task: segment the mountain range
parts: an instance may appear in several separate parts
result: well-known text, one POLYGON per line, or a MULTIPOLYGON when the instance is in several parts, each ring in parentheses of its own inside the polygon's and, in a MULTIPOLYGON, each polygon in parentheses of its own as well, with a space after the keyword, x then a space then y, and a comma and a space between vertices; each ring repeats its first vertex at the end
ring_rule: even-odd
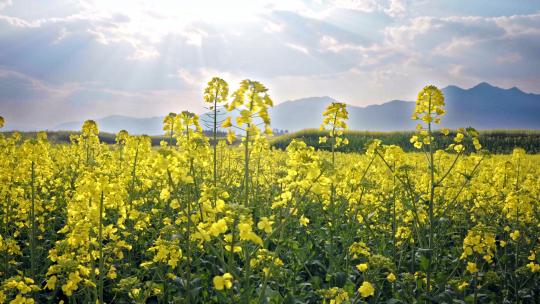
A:
MULTIPOLYGON (((471 126, 480 129, 540 129, 540 94, 526 93, 515 87, 508 89, 500 88, 483 82, 469 89, 465 89, 455 86, 449 86, 443 89, 446 105, 447 113, 442 120, 441 127, 455 128, 471 126)), ((349 119, 349 128, 357 130, 382 131, 413 130, 416 122, 409 119, 415 106, 414 101, 393 100, 382 104, 363 107, 348 105, 349 119)), ((270 110, 272 128, 282 130, 295 131, 307 128, 318 128, 322 120, 322 114, 326 106, 335 99, 327 96, 322 97, 311 97, 280 103, 270 110)), ((153 135, 162 134, 162 117, 137 118, 115 115, 96 120, 101 131, 115 133, 122 129, 126 129, 132 134, 146 134, 153 135)), ((77 121, 60 124, 51 129, 55 130, 79 130, 83 122, 77 121)), ((202 114, 201 120, 210 120, 207 114, 202 114)))

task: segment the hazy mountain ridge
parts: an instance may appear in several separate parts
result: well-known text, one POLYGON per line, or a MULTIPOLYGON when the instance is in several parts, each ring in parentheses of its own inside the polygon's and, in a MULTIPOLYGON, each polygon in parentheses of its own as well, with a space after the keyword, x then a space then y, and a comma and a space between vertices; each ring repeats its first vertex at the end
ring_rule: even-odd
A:
MULTIPOLYGON (((97 121, 100 131, 115 133, 123 129, 127 130, 132 134, 140 134, 159 135, 163 133, 163 116, 158 116, 145 118, 141 118, 119 115, 113 115, 95 120, 97 121)), ((79 130, 82 125, 82 121, 74 121, 72 122, 63 123, 54 127, 53 130, 79 130)))
MULTIPOLYGON (((452 128, 472 126, 478 129, 540 129, 540 94, 526 93, 515 87, 508 89, 503 89, 484 82, 469 89, 465 89, 455 86, 448 86, 442 90, 445 96, 447 112, 442 121, 442 126, 452 128)), ((416 123, 410 119, 414 106, 413 101, 394 100, 381 104, 362 107, 349 105, 349 129, 380 131, 413 130, 416 123)), ((335 100, 325 95, 324 97, 312 97, 289 101, 278 104, 270 110, 272 128, 284 130, 295 131, 307 128, 318 128, 322 120, 322 114, 328 103, 335 100)), ((152 135, 163 134, 162 125, 163 117, 138 118, 118 115, 114 115, 97 120, 100 130, 114 133, 124 128, 133 134, 147 134, 152 135)), ((83 122, 70 122, 54 126, 52 130, 79 130, 83 122)), ((210 120, 206 114, 202 114, 202 119, 210 120)))

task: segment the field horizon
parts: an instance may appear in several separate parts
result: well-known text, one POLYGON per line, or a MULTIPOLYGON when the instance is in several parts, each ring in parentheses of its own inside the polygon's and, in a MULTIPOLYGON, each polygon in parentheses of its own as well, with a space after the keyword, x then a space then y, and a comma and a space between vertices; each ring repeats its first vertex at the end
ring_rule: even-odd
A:
MULTIPOLYGON (((526 93, 515 87, 505 89, 494 86, 486 82, 482 82, 466 89, 454 85, 450 85, 442 89, 452 115, 445 118, 444 127, 455 128, 465 125, 475 126, 479 129, 515 129, 520 130, 527 129, 540 130, 540 120, 536 119, 540 114, 540 94, 526 93)), ((407 117, 414 107, 414 101, 393 100, 387 102, 360 107, 352 105, 347 106, 351 116, 351 129, 375 131, 407 131, 414 130, 414 125, 407 117)), ((336 99, 326 96, 322 97, 310 97, 293 100, 289 100, 276 104, 269 112, 272 123, 272 128, 280 132, 294 132, 309 128, 317 128, 321 122, 320 118, 325 107, 336 99)), ((133 117, 122 115, 112 115, 101 118, 94 119, 99 125, 101 130, 108 133, 116 133, 122 130, 126 130, 132 134, 137 135, 147 134, 153 136, 162 134, 162 122, 165 116, 145 117, 133 117)), ((73 121, 55 124, 40 130, 63 131, 78 131, 84 121, 73 121)), ((8 121, 3 130, 36 131, 29 127, 8 121)), ((209 121, 212 113, 207 111, 201 114, 201 121, 209 121)), ((209 125, 203 122, 203 128, 209 125)))
MULTIPOLYGON (((521 130, 479 130, 479 137, 484 144, 484 148, 491 153, 502 154, 507 154, 512 152, 514 148, 523 148, 527 153, 532 154, 540 153, 540 130, 521 130)), ((370 142, 375 139, 381 140, 383 144, 392 144, 400 146, 405 151, 416 151, 409 139, 416 131, 381 131, 351 130, 349 129, 344 132, 344 137, 348 139, 351 144, 336 151, 347 152, 363 153, 370 142)), ((274 134, 269 138, 269 143, 273 147, 283 150, 295 139, 303 141, 319 150, 327 150, 328 148, 318 143, 319 137, 327 135, 327 132, 316 129, 306 129, 290 133, 274 134)), ((7 137, 12 136, 15 132, 21 134, 22 140, 35 138, 39 132, 45 132, 49 141, 56 144, 69 144, 71 135, 80 135, 81 131, 68 131, 70 130, 56 131, 43 130, 41 131, 1 131, 0 133, 7 137)), ((115 144, 117 133, 100 132, 98 136, 101 142, 108 144, 115 144)), ((161 141, 169 141, 168 135, 151 135, 141 134, 150 138, 152 146, 160 146, 161 141)), ((203 133, 212 144, 212 130, 203 130, 203 133)), ((217 136, 217 140, 226 140, 227 132, 219 132, 217 136)), ((458 130, 449 130, 450 134, 456 134, 458 130)), ((176 144, 176 139, 173 139, 171 143, 176 144)), ((238 144, 237 140, 234 144, 238 144)))

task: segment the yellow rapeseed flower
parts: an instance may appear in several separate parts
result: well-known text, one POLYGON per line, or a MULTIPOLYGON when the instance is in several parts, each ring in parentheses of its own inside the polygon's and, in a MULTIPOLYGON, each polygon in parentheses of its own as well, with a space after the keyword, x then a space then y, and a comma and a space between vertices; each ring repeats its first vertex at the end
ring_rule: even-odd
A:
POLYGON ((520 231, 518 230, 513 231, 515 232, 510 233, 510 236, 512 240, 516 241, 520 236, 520 231))
POLYGON ((362 263, 360 264, 359 264, 355 267, 361 272, 363 272, 367 270, 368 268, 368 264, 366 263, 362 263))
POLYGON ((469 271, 472 274, 478 272, 477 264, 473 262, 468 262, 468 264, 466 268, 468 272, 469 271))
POLYGON ((364 281, 358 289, 358 291, 363 298, 366 298, 374 295, 375 290, 371 283, 367 281, 364 281))
POLYGON ((458 287, 459 290, 462 291, 469 286, 469 283, 467 282, 462 282, 458 287))
POLYGON ((272 226, 274 222, 269 220, 267 217, 262 217, 260 221, 259 221, 257 225, 258 229, 262 230, 267 233, 271 233, 272 231, 272 226))
POLYGON ((233 278, 231 274, 230 273, 226 273, 222 276, 215 276, 213 279, 214 288, 217 290, 229 289, 232 288, 233 284, 232 282, 233 278))
POLYGON ((309 223, 310 222, 309 218, 308 218, 303 215, 301 216, 299 221, 302 226, 307 226, 309 223))

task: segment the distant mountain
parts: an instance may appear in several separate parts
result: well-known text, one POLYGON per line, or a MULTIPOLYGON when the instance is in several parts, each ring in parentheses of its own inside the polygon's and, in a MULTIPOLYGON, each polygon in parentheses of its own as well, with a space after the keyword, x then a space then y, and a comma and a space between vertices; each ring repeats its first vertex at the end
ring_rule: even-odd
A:
MULTIPOLYGON (((484 82, 469 89, 463 89, 456 86, 448 86, 442 90, 445 96, 447 113, 443 118, 441 126, 451 128, 472 126, 478 129, 540 129, 540 94, 526 93, 517 88, 503 89, 484 82)), ((414 129, 416 123, 410 119, 414 106, 412 101, 393 100, 382 104, 363 107, 349 105, 349 128, 359 130, 381 131, 408 130, 414 129)), ((322 114, 326 106, 335 99, 326 96, 305 98, 281 103, 270 110, 272 128, 283 130, 295 131, 307 128, 318 128, 322 120, 322 114)), ((162 134, 162 123, 163 117, 137 118, 122 116, 111 116, 97 120, 100 130, 111 132, 117 132, 123 128, 134 134, 162 134)), ((74 122, 57 125, 54 130, 79 130, 83 122, 74 122)), ((202 120, 209 120, 208 114, 202 114, 202 120)))
MULTIPOLYGON (((138 134, 159 135, 163 133, 163 117, 136 118, 127 116, 114 115, 112 116, 108 116, 101 119, 97 119, 96 121, 99 127, 100 131, 112 133, 116 133, 123 129, 128 130, 130 134, 138 134)), ((53 130, 80 130, 83 123, 82 121, 74 121, 60 124, 51 129, 53 130)))
POLYGON ((0 130, 1 131, 8 131, 16 130, 22 132, 29 132, 38 130, 40 129, 34 126, 23 124, 13 124, 8 121, 0 130))
POLYGON ((498 128, 513 129, 540 129, 540 94, 526 93, 515 87, 508 89, 498 88, 484 82, 472 88, 467 90, 454 86, 449 86, 443 90, 446 98, 447 106, 447 115, 443 118, 443 123, 450 127, 465 126, 472 126, 478 129, 494 129, 498 128))
POLYGON ((330 97, 327 96, 323 97, 311 97, 281 103, 272 108, 269 112, 271 119, 272 128, 282 129, 291 131, 295 131, 307 128, 312 128, 319 127, 322 121, 322 114, 329 103, 334 102, 334 99, 330 97))
MULTIPOLYGON (((472 126, 478 129, 540 129, 540 94, 525 93, 517 88, 503 89, 484 82, 469 89, 463 89, 456 86, 448 86, 442 90, 445 98, 447 113, 442 120, 441 126, 451 128, 472 126)), ((411 101, 394 100, 378 105, 372 105, 364 107, 348 106, 349 116, 349 128, 359 130, 381 131, 410 130, 414 129, 416 123, 410 119, 415 104, 411 101)), ((305 128, 315 128, 319 126, 322 120, 322 113, 326 104, 333 100, 329 97, 303 99, 286 102, 275 107, 272 118, 274 127, 294 131, 305 128)))
POLYGON ((395 100, 379 105, 372 105, 365 107, 353 107, 349 112, 349 128, 357 130, 382 131, 411 130, 415 128, 416 124, 417 123, 410 119, 411 116, 414 109, 414 102, 403 101, 399 100, 395 100))

